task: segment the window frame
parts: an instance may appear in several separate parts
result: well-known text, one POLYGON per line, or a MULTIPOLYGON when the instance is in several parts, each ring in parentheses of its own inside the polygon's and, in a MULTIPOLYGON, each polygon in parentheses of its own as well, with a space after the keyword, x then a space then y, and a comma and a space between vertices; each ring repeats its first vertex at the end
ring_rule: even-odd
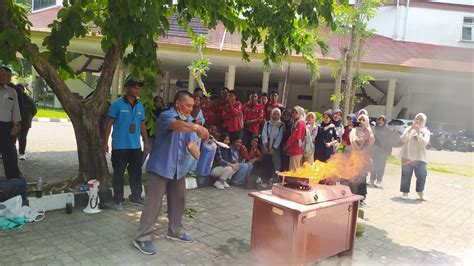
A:
POLYGON ((31 12, 33 13, 38 12, 49 9, 53 8, 58 6, 58 2, 59 1, 55 0, 53 5, 45 7, 35 9, 35 2, 37 1, 41 1, 39 0, 32 0, 31 7, 31 12))
POLYGON ((474 42, 474 17, 466 16, 467 17, 463 17, 463 22, 461 30, 461 41, 464 42, 474 42), (471 30, 471 39, 464 39, 463 33, 464 29, 465 28, 470 28, 471 30), (468 23, 464 21, 467 19, 471 19, 471 23, 468 23))

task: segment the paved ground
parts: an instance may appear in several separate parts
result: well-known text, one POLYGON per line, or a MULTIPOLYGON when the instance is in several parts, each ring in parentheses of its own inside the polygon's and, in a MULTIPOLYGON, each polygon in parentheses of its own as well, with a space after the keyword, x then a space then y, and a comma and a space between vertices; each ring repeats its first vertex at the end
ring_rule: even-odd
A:
MULTIPOLYGON (((56 264, 73 265, 104 265, 187 264, 224 265, 249 264, 248 257, 250 246, 252 199, 247 196, 248 191, 233 187, 222 192, 212 188, 187 191, 187 206, 198 210, 195 218, 185 218, 184 225, 197 241, 191 244, 177 243, 164 239, 167 222, 166 214, 162 215, 157 223, 156 238, 158 254, 151 256, 140 255, 131 245, 131 238, 135 234, 141 210, 128 204, 123 212, 106 210, 96 215, 85 215, 77 208, 72 215, 66 215, 63 211, 49 212, 45 220, 35 224, 28 224, 22 231, 0 232, 0 265, 18 265, 22 263, 34 265, 56 264)), ((388 165, 384 183, 385 189, 369 188, 368 206, 364 207, 367 224, 366 234, 356 240, 355 251, 352 258, 331 258, 319 263, 323 265, 472 265, 474 252, 473 199, 474 179, 470 177, 461 177, 448 174, 430 172, 426 186, 427 202, 416 201, 412 192, 409 202, 400 201, 398 192, 400 176, 399 166, 388 165)), ((74 168, 71 164, 75 145, 73 136, 65 135, 73 127, 59 123, 34 123, 34 127, 43 131, 32 131, 32 139, 43 139, 40 143, 30 141, 31 158, 22 164, 29 164, 32 172, 38 171, 45 176, 55 167, 58 175, 74 174, 74 168), (45 151, 56 151, 56 157, 45 151)))

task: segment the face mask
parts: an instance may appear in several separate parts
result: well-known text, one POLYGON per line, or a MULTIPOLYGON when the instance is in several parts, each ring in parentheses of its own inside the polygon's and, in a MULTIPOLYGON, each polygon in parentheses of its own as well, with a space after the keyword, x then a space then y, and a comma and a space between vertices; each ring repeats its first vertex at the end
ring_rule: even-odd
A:
POLYGON ((187 120, 188 116, 181 114, 178 110, 178 114, 181 120, 187 120))

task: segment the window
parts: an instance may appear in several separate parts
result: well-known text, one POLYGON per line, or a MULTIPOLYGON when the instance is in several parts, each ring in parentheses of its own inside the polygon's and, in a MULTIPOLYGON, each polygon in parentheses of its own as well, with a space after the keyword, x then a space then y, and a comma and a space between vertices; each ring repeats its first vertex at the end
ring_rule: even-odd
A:
POLYGON ((403 121, 397 120, 393 120, 389 122, 388 125, 391 126, 402 126, 404 125, 403 121))
POLYGON ((38 10, 54 6, 56 5, 56 0, 33 0, 33 11, 38 11, 38 10))
POLYGON ((464 17, 462 31, 462 40, 465 41, 474 41, 473 35, 474 21, 474 17, 464 17))

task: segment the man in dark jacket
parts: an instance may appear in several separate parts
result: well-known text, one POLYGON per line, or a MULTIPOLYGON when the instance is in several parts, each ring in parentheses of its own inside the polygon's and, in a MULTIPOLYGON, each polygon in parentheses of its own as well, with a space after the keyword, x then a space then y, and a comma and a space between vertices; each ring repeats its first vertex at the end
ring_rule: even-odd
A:
POLYGON ((18 86, 22 88, 23 96, 23 104, 22 113, 21 129, 18 136, 19 146, 19 160, 26 160, 25 149, 26 151, 27 138, 28 132, 32 125, 32 118, 37 114, 37 109, 34 101, 31 96, 28 95, 26 85, 19 84, 18 86))

